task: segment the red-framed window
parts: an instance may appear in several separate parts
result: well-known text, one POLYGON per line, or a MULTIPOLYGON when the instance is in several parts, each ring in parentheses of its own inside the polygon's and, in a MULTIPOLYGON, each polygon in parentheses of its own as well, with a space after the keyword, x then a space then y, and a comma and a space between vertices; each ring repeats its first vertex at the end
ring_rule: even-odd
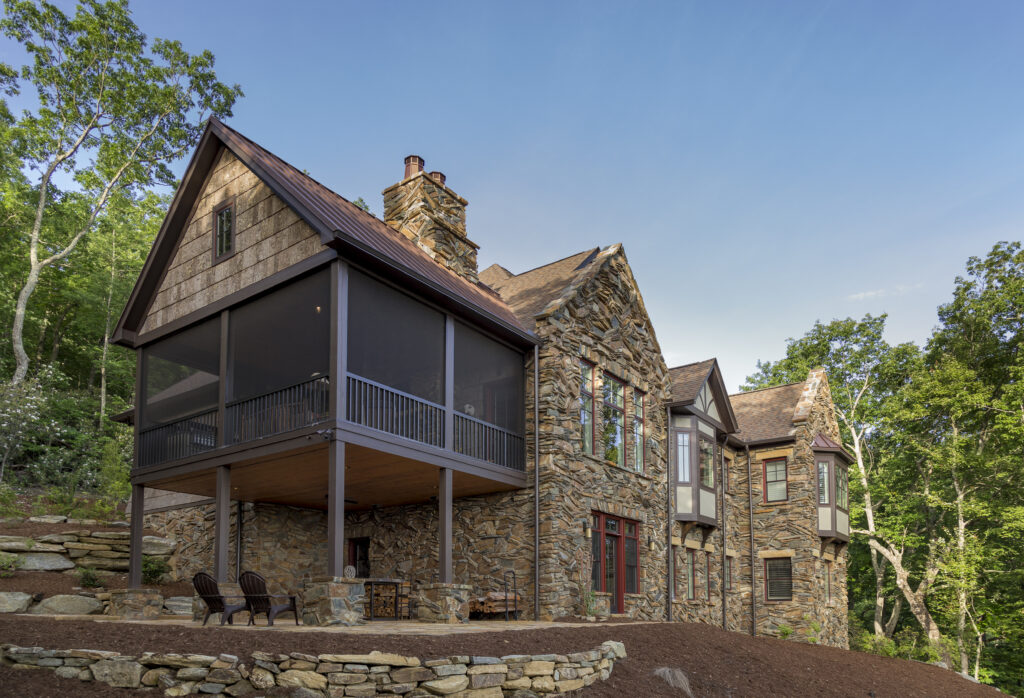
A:
POLYGON ((788 557, 781 558, 770 558, 765 560, 765 601, 783 601, 792 599, 792 560, 788 557))
POLYGON ((594 455, 594 435, 595 425, 594 412, 595 408, 594 391, 595 366, 582 358, 579 365, 580 369, 580 433, 583 452, 590 455, 594 455))
POLYGON ((602 387, 602 438, 605 461, 624 468, 625 444, 625 384, 614 376, 605 373, 602 387))
POLYGON ((646 447, 645 393, 634 388, 633 395, 632 465, 634 470, 640 473, 644 473, 646 468, 646 447))
POLYGON ((764 502, 788 501, 788 466, 786 458, 766 459, 763 463, 764 487, 764 502))
POLYGON ((593 512, 591 533, 592 543, 592 574, 591 583, 593 592, 606 592, 612 595, 611 612, 621 613, 623 608, 623 594, 639 592, 639 522, 598 512, 593 512))
POLYGON ((219 261, 232 255, 234 251, 234 233, 235 223, 233 201, 215 209, 213 216, 214 220, 214 262, 219 261))

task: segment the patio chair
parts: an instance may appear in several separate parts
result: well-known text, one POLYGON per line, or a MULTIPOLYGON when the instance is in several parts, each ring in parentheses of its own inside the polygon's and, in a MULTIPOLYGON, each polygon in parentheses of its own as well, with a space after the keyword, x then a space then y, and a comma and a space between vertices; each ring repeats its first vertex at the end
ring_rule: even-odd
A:
POLYGON ((232 616, 239 611, 246 609, 246 604, 225 604, 225 598, 220 592, 217 581, 210 575, 204 572, 200 572, 193 576, 192 582, 195 590, 206 606, 206 611, 202 623, 204 627, 212 613, 217 613, 221 614, 221 624, 233 624, 232 616))
POLYGON ((274 617, 283 612, 290 612, 294 614, 296 625, 300 625, 295 595, 272 595, 268 593, 265 579, 256 572, 246 571, 239 576, 239 582, 246 600, 246 606, 249 611, 249 624, 253 624, 256 614, 263 614, 267 616, 269 626, 273 626, 274 617), (287 598, 289 603, 279 604, 273 604, 272 600, 276 598, 287 598))

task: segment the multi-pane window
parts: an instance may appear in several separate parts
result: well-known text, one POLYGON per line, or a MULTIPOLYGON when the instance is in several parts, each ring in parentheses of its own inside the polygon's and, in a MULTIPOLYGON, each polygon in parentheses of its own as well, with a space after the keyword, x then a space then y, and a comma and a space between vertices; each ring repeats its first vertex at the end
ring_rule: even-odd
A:
POLYGON ((825 505, 829 504, 829 476, 828 478, 829 465, 828 461, 819 461, 817 464, 818 501, 819 505, 825 505))
POLYGON ((592 590, 596 592, 606 592, 612 594, 611 611, 617 613, 622 612, 623 593, 638 593, 638 558, 639 554, 638 535, 639 523, 595 512, 592 515, 592 590))
POLYGON ((792 600, 792 563, 791 558, 784 558, 773 558, 765 560, 766 596, 767 600, 792 600))
POLYGON ((691 482, 690 451, 690 433, 685 431, 678 431, 676 434, 676 450, 677 478, 679 483, 688 484, 691 482))
POLYGON ((836 504, 839 509, 848 510, 848 473, 847 468, 835 467, 836 477, 836 504))
POLYGON ((620 467, 624 466, 625 426, 624 393, 624 383, 605 373, 602 391, 603 405, 603 429, 602 433, 604 454, 605 460, 620 467))
POLYGON ((214 215, 215 236, 214 247, 214 254, 216 260, 229 255, 234 251, 233 236, 234 238, 234 224, 233 205, 228 205, 216 211, 214 215))
POLYGON ((713 443, 702 438, 700 441, 700 478, 702 486, 708 488, 714 488, 714 456, 715 448, 713 443))
POLYGON ((641 473, 645 472, 645 406, 644 401, 645 395, 642 391, 633 390, 633 422, 632 445, 632 465, 634 470, 641 473))
POLYGON ((638 593, 638 526, 636 522, 625 521, 623 525, 624 531, 623 543, 624 579, 624 593, 638 593))
POLYGON ((580 360, 580 418, 581 442, 584 453, 594 455, 594 366, 588 362, 580 360))
POLYGON ((765 490, 765 502, 785 501, 788 497, 787 482, 787 462, 785 458, 766 460, 764 464, 765 490))

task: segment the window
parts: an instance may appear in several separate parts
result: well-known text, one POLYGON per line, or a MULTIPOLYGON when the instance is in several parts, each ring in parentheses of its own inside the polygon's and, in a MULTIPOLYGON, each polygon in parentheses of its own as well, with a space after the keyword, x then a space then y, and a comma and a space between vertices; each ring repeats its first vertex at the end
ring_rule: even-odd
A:
POLYGON ((231 255, 234 250, 234 227, 233 204, 229 204, 214 211, 214 260, 218 261, 231 255))
POLYGON ((831 577, 831 572, 832 562, 826 561, 824 565, 825 576, 826 580, 826 598, 827 602, 831 602, 832 598, 831 577))
POLYGON ((700 441, 700 478, 702 486, 708 488, 714 488, 714 455, 715 449, 714 444, 702 438, 700 441))
POLYGON ((605 373, 603 387, 603 447, 605 460, 620 467, 624 466, 625 419, 624 410, 624 383, 605 373))
POLYGON ((641 473, 645 472, 645 408, 644 401, 645 395, 642 391, 634 390, 633 395, 634 412, 633 417, 632 451, 632 466, 635 471, 641 473))
POLYGON ((730 458, 724 458, 724 485, 726 493, 732 493, 733 488, 732 459, 730 458))
POLYGON ((835 467, 836 477, 836 504, 838 508, 844 511, 848 511, 848 473, 847 468, 835 467))
POLYGON ((355 568, 355 577, 360 578, 364 578, 369 577, 370 573, 369 558, 369 537, 348 538, 348 560, 347 564, 355 568))
POLYGON ((773 558, 765 560, 766 596, 767 600, 792 600, 792 560, 788 558, 773 558))
POLYGON ((516 433, 522 433, 524 413, 523 401, 524 377, 523 358, 521 354, 461 323, 455 322, 454 330, 454 408, 459 413, 516 433))
MULTIPOLYGON (((220 318, 216 317, 198 324, 146 346, 143 352, 143 385, 144 396, 140 427, 144 429, 157 425, 171 423, 192 415, 217 409, 219 401, 220 359, 220 318)), ((209 448, 214 446, 216 428, 210 428, 203 439, 210 439, 209 448)))
POLYGON ((706 600, 710 601, 711 595, 711 556, 710 552, 705 552, 704 556, 705 560, 704 581, 706 600))
POLYGON ((676 448, 677 478, 679 483, 688 484, 691 482, 690 453, 690 433, 684 431, 676 432, 676 448))
POLYGON ((580 417, 581 441, 584 453, 594 456, 594 366, 588 362, 580 360, 580 417))
POLYGON ((695 599, 695 551, 688 548, 686 551, 686 561, 687 599, 691 600, 695 599))
POLYGON ((826 461, 820 461, 817 463, 818 485, 818 501, 819 505, 827 505, 830 503, 829 494, 829 479, 828 475, 829 463, 826 461))
POLYGON ((733 560, 731 556, 727 556, 725 559, 725 587, 727 591, 732 589, 733 564, 733 560))
POLYGON ((766 460, 764 464, 765 489, 764 492, 766 502, 784 501, 788 499, 787 476, 787 462, 785 458, 780 459, 766 460))
POLYGON ((623 593, 638 593, 638 555, 639 551, 638 538, 639 526, 637 522, 595 512, 592 515, 592 572, 591 579, 592 591, 610 593, 612 596, 610 608, 613 613, 621 613, 623 609, 623 593))

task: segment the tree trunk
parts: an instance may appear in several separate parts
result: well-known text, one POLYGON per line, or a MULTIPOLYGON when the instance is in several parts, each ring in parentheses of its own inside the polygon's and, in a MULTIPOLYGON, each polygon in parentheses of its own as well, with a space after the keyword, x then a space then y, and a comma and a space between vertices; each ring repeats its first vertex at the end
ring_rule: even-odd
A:
POLYGON ((897 596, 894 601, 889 620, 885 623, 884 633, 885 637, 891 639, 899 619, 902 608, 903 599, 901 597, 897 596))
POLYGON ((100 368, 100 406, 98 426, 102 432, 106 412, 107 394, 107 363, 110 341, 111 307, 116 275, 116 234, 111 230, 111 260, 110 279, 106 301, 105 323, 100 368))
POLYGON ((19 294, 15 308, 15 315, 12 330, 12 344, 17 366, 11 380, 12 384, 19 384, 26 378, 29 364, 29 358, 24 348, 23 338, 25 317, 28 300, 38 284, 40 267, 37 263, 33 262, 26 281, 19 294))

